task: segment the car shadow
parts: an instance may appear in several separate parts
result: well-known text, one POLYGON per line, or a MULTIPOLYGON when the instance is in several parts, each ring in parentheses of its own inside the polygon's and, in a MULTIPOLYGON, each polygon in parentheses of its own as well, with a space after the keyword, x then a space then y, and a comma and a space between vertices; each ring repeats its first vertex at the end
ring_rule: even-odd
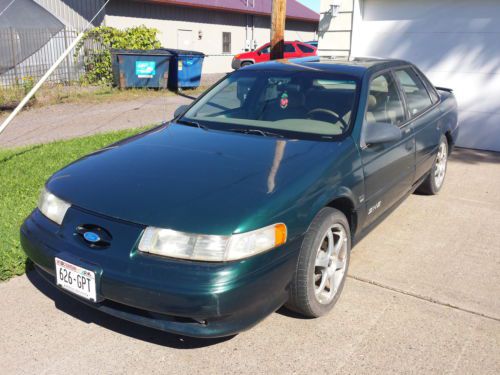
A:
POLYGON ((235 335, 223 338, 205 339, 195 338, 172 334, 136 324, 108 315, 100 311, 94 309, 66 295, 41 277, 33 268, 30 262, 26 262, 26 274, 29 281, 42 293, 47 297, 53 300, 56 308, 65 313, 88 324, 95 324, 104 328, 129 337, 154 344, 179 349, 193 349, 215 345, 232 339, 235 335))
POLYGON ((290 318, 303 320, 307 320, 314 319, 302 315, 298 313, 291 310, 284 306, 281 307, 281 308, 276 311, 276 313, 284 316, 290 318))
POLYGON ((479 150, 456 147, 450 156, 450 161, 459 162, 469 164, 494 163, 500 163, 500 152, 488 151, 479 150))

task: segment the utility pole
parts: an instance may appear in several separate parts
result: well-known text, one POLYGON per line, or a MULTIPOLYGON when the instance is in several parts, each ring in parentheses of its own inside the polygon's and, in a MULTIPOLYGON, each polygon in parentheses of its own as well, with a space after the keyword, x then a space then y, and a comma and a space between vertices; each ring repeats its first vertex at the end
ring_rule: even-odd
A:
POLYGON ((273 0, 272 5, 271 28, 271 40, 270 45, 271 49, 270 54, 270 60, 281 59, 284 57, 284 36, 286 16, 286 0, 273 0))

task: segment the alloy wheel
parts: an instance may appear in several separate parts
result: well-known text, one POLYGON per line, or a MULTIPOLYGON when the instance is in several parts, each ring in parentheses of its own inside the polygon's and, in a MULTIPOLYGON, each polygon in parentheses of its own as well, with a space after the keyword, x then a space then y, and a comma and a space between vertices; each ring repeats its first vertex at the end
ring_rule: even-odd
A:
POLYGON ((445 176, 446 171, 447 161, 448 150, 446 142, 441 142, 439 146, 438 154, 436 160, 434 172, 434 178, 435 186, 439 189, 443 183, 445 176))
POLYGON ((314 290, 315 296, 318 302, 325 305, 330 303, 335 296, 345 276, 347 261, 347 248, 348 244, 346 230, 341 224, 335 224, 328 229, 324 235, 316 254, 314 274, 314 290))

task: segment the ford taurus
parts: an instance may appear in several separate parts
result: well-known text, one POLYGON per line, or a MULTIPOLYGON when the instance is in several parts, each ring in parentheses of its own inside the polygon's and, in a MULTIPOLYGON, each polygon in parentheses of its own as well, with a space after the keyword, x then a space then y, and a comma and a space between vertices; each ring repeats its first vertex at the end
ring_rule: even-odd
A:
POLYGON ((351 248, 407 196, 416 190, 426 194, 437 194, 444 184, 448 156, 458 135, 457 103, 451 90, 434 87, 419 69, 405 61, 365 59, 344 62, 319 59, 315 61, 278 61, 248 66, 228 75, 190 105, 178 109, 172 121, 84 157, 54 174, 46 183, 37 206, 21 227, 21 242, 26 253, 43 276, 62 291, 103 312, 150 327, 189 336, 212 337, 231 335, 251 327, 283 305, 307 317, 320 317, 332 309, 342 291, 348 270, 351 248))

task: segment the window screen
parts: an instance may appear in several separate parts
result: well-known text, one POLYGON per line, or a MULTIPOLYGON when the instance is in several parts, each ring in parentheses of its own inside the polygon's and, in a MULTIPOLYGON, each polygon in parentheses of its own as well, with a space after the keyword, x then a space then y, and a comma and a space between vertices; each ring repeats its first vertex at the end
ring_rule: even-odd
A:
POLYGON ((284 53, 295 53, 295 49, 293 45, 289 43, 286 43, 284 47, 284 53))
POLYGON ((229 32, 223 32, 223 48, 222 52, 225 53, 231 53, 231 33, 229 32))

